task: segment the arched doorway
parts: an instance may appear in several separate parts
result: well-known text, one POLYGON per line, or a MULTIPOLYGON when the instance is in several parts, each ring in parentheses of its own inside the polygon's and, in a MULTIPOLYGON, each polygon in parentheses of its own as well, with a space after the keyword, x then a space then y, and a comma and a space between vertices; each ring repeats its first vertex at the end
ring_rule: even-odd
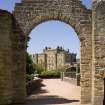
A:
MULTIPOLYGON (((80 41, 81 43, 81 58, 80 62, 81 74, 81 102, 82 104, 86 104, 91 103, 91 92, 92 86, 91 81, 92 63, 92 49, 91 30, 91 10, 86 9, 84 5, 82 5, 82 2, 78 0, 74 0, 68 1, 69 0, 64 1, 66 2, 57 0, 58 1, 47 0, 45 1, 41 0, 41 2, 37 0, 35 1, 23 0, 22 3, 17 3, 15 8, 14 15, 23 32, 25 33, 23 34, 27 37, 33 28, 37 26, 39 24, 46 21, 51 20, 57 20, 62 21, 72 26, 77 33, 80 41)), ((21 82, 23 82, 22 80, 21 82)), ((19 86, 18 88, 20 88, 19 86)), ((15 88, 14 89, 15 91, 15 88)))
POLYGON ((73 53, 77 54, 77 58, 80 58, 80 42, 76 33, 74 29, 69 25, 63 22, 55 20, 50 20, 52 21, 47 21, 42 23, 38 25, 33 29, 29 35, 30 39, 28 43, 28 47, 27 50, 29 54, 41 53, 46 46, 50 47, 55 48, 58 46, 61 46, 67 50, 69 49, 71 52, 72 53, 73 53), (44 38, 41 38, 42 37, 44 38))
POLYGON ((105 43, 104 39, 105 27, 104 29, 105 24, 104 19, 104 10, 105 4, 104 0, 100 0, 100 2, 96 2, 99 0, 93 0, 93 6, 92 10, 87 9, 79 0, 64 0, 66 1, 60 0, 44 0, 46 1, 40 0, 22 0, 22 3, 17 3, 15 7, 15 11, 13 12, 14 16, 6 11, 0 10, 0 29, 1 33, 0 40, 0 68, 1 72, 0 73, 1 77, 0 82, 1 83, 0 88, 0 104, 7 104, 15 102, 16 103, 22 102, 25 98, 26 94, 25 83, 25 70, 26 64, 25 66, 26 61, 25 59, 26 55, 25 50, 26 41, 27 37, 33 28, 37 26, 39 24, 45 21, 52 20, 59 20, 64 22, 72 26, 78 34, 80 36, 78 36, 81 42, 81 65, 80 63, 81 69, 81 103, 84 104, 90 104, 90 103, 99 105, 103 105, 103 101, 104 80, 103 82, 105 66, 104 62, 105 60, 104 53, 103 53, 105 49, 104 48, 105 43))
MULTIPOLYGON (((8 45, 6 42, 6 47, 0 51, 2 51, 3 59, 2 57, 3 62, 2 63, 4 68, 8 69, 11 71, 12 70, 12 74, 10 71, 10 75, 8 72, 10 83, 6 79, 4 83, 1 79, 2 86, 1 88, 2 90, 6 82, 7 84, 8 82, 8 87, 5 88, 5 91, 1 92, 3 96, 1 103, 16 103, 23 102, 26 96, 25 73, 26 62, 25 57, 26 57, 25 48, 27 41, 26 41, 29 34, 32 30, 35 27, 39 24, 46 21, 51 20, 57 20, 62 21, 72 26, 77 33, 80 41, 81 43, 81 58, 80 62, 81 72, 81 103, 84 104, 90 104, 91 102, 92 84, 91 82, 92 76, 92 31, 91 14, 92 16, 91 10, 87 9, 84 5, 82 5, 81 1, 77 0, 64 0, 66 1, 60 0, 43 0, 34 0, 22 0, 22 3, 17 3, 15 7, 15 11, 13 13, 14 17, 9 14, 8 19, 10 15, 10 22, 7 27, 12 26, 7 30, 9 30, 9 34, 7 31, 2 31, 8 33, 8 38, 11 39, 9 49, 10 47, 10 55, 11 59, 7 56, 7 52, 5 55, 3 52, 8 51, 8 45), (9 62, 9 61, 5 63, 4 60, 5 57, 10 59, 12 63, 9 62), (5 67, 5 64, 9 65, 7 66, 9 67, 5 67), (12 69, 10 69, 10 65, 12 65, 11 67, 12 69)), ((4 21, 8 18, 4 18, 4 20, 2 21, 6 22, 8 21, 4 21)), ((3 74, 6 78, 7 75, 3 74)), ((3 16, 5 17, 5 15, 3 12, 3 16)), ((1 38, 1 42, 3 41, 1 38)), ((5 39, 4 35, 3 38, 5 39)))
MULTIPOLYGON (((39 73, 39 76, 43 78, 43 82, 42 82, 45 86, 40 89, 39 92, 40 93, 40 91, 45 91, 41 93, 43 94, 33 94, 32 96, 34 95, 40 98, 34 98, 33 104, 37 102, 41 103, 44 103, 43 104, 48 102, 48 99, 54 101, 53 104, 58 103, 56 102, 60 103, 64 104, 61 98, 61 102, 58 97, 55 102, 55 95, 53 98, 52 95, 57 94, 57 96, 61 97, 61 96, 66 99, 67 96, 70 101, 71 99, 72 101, 71 102, 69 101, 68 104, 71 103, 79 104, 80 102, 80 87, 77 87, 76 78, 77 77, 73 78, 76 80, 72 81, 71 80, 71 84, 69 83, 68 87, 67 88, 69 89, 66 89, 66 84, 67 82, 68 84, 67 79, 65 83, 65 85, 63 85, 64 81, 62 81, 61 82, 60 77, 56 78, 52 77, 48 77, 51 79, 45 79, 44 75, 43 77, 43 72, 44 74, 46 73, 50 73, 50 71, 56 72, 57 74, 57 70, 59 72, 63 67, 63 71, 65 71, 64 64, 63 62, 65 62, 65 65, 67 69, 68 67, 67 73, 72 73, 69 71, 73 68, 70 69, 71 66, 68 64, 70 64, 73 66, 75 66, 76 62, 74 61, 70 63, 70 59, 68 55, 68 60, 66 57, 66 63, 62 55, 59 55, 61 51, 62 54, 64 52, 62 51, 70 52, 67 54, 74 54, 78 55, 76 57, 80 58, 80 41, 74 29, 69 25, 64 23, 64 22, 59 21, 55 20, 57 21, 47 21, 42 23, 38 25, 31 31, 30 36, 29 34, 30 40, 28 46, 28 51, 30 55, 32 57, 35 64, 42 68, 42 73, 41 70, 37 68, 37 73, 39 73), (51 92, 54 91, 53 94, 51 94, 49 93, 51 92), (43 102, 44 98, 47 101, 43 102), (71 92, 70 94, 70 91, 74 91, 73 93, 71 92), (58 92, 62 94, 60 94, 58 96, 58 92), (72 100, 74 96, 74 99, 76 100, 72 100), (69 84, 70 85, 71 85, 71 88, 70 88, 69 84), (49 96, 47 99, 46 98, 48 96, 49 96), (45 49, 47 51, 45 52, 45 49), (48 98, 51 97, 51 99, 48 98), (62 85, 59 84, 61 83, 62 85), (56 91, 53 90, 55 90, 56 88, 56 91), (68 96, 69 93, 69 98, 68 96), (50 50, 49 48, 50 46, 50 50), (73 88, 72 86, 73 84, 73 88), (43 96, 43 100, 42 99, 43 96), (59 100, 59 102, 57 101, 59 100), (60 52, 59 51, 60 49, 60 52), (43 71, 44 69, 44 72, 43 71), (53 82, 54 81, 56 82, 53 82), (63 89, 65 90, 62 90, 63 89), (42 102, 39 102, 40 101, 42 102)), ((31 95, 29 98, 28 96, 28 101, 32 100, 31 99, 31 95)), ((66 73, 65 72, 65 76, 66 78, 68 77, 66 73)), ((76 72, 74 67, 73 69, 75 73, 76 72)), ((69 81, 70 82, 69 78, 68 78, 69 81)), ((52 104, 52 103, 53 102, 49 103, 52 104)), ((75 60, 75 57, 74 58, 75 60)))

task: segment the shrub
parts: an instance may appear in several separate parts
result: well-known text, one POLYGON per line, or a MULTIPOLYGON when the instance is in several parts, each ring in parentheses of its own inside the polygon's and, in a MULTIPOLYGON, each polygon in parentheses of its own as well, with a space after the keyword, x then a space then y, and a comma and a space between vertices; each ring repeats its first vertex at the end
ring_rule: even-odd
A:
POLYGON ((26 74, 30 74, 30 75, 34 73, 35 71, 34 63, 33 62, 30 55, 27 53, 27 56, 26 61, 27 59, 26 64, 26 74))
POLYGON ((28 81, 33 80, 33 76, 28 74, 26 74, 26 81, 28 81))
MULTIPOLYGON (((34 64, 32 60, 31 55, 30 56, 28 52, 26 52, 26 82, 32 80, 33 78, 32 74, 34 74, 36 70, 34 64)), ((27 37, 27 42, 25 46, 26 46, 26 50, 28 47, 28 43, 30 39, 30 37, 27 37)))
POLYGON ((38 74, 40 74, 45 71, 47 71, 39 64, 35 64, 35 67, 38 74))
POLYGON ((60 78, 60 72, 56 70, 51 70, 49 71, 44 71, 38 76, 41 78, 60 78))
POLYGON ((30 55, 27 53, 26 58, 26 81, 29 81, 33 79, 32 74, 34 74, 35 73, 36 69, 30 55))

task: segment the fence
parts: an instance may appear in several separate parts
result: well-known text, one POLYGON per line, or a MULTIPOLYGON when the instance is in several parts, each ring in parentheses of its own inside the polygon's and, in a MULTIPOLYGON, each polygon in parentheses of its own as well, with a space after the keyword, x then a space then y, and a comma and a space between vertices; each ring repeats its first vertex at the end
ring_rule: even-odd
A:
POLYGON ((80 86, 80 73, 72 72, 61 72, 61 80, 63 81, 67 81, 78 86, 80 86))

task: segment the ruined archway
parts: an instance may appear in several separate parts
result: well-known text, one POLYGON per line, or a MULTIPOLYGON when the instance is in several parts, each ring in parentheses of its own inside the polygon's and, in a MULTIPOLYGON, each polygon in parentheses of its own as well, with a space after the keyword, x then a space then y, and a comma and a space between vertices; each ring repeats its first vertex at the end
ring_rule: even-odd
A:
MULTIPOLYGON (((33 28, 39 24, 45 21, 52 20, 59 20, 64 22, 70 25, 74 28, 77 33, 81 43, 81 61, 80 59, 81 65, 80 63, 81 69, 81 103, 84 104, 89 104, 91 103, 92 95, 92 50, 92 18, 91 20, 92 15, 92 11, 85 8, 81 1, 77 0, 22 0, 22 3, 17 3, 15 7, 15 11, 13 12, 14 18, 17 20, 15 21, 11 19, 13 22, 11 22, 11 29, 8 31, 12 32, 11 31, 13 32, 10 39, 11 41, 11 46, 12 56, 11 54, 12 62, 12 73, 9 75, 12 75, 12 78, 10 78, 12 86, 8 87, 6 92, 5 90, 3 94, 3 99, 1 102, 1 104, 7 103, 5 104, 12 103, 17 103, 21 102, 25 99, 26 95, 25 84, 25 48, 24 46, 26 42, 25 41, 25 40, 33 28), (10 93, 6 94, 7 90, 11 90, 10 93), (9 97, 5 98, 7 97, 5 96, 11 96, 9 97), (5 101, 8 100, 10 101, 5 101)), ((0 87, 2 90, 3 88, 4 87, 0 87)), ((5 64, 5 63, 6 62, 2 63, 5 64)), ((10 23, 8 26, 9 27, 10 23)), ((7 80, 6 83, 8 82, 7 80)))
POLYGON ((92 62, 92 47, 91 30, 92 26, 91 21, 91 10, 86 9, 85 6, 83 6, 81 1, 77 0, 65 0, 67 1, 59 0, 38 0, 22 0, 22 3, 17 3, 15 7, 14 15, 21 28, 24 33, 25 36, 28 36, 32 29, 39 24, 45 21, 52 20, 59 20, 64 22, 72 26, 75 30, 76 31, 81 42, 81 80, 81 102, 82 104, 86 104, 91 103, 91 92, 92 88, 91 83, 92 62))
POLYGON ((14 103, 18 103, 23 102, 26 96, 25 81, 25 50, 26 40, 28 35, 34 27, 42 22, 50 20, 59 20, 64 22, 72 26, 75 30, 76 31, 81 42, 81 61, 80 59, 81 65, 80 63, 81 69, 81 104, 103 105, 104 95, 104 83, 103 79, 105 76, 105 54, 104 56, 105 48, 105 27, 104 29, 105 23, 105 0, 93 0, 93 5, 91 10, 86 9, 82 4, 80 0, 22 0, 22 3, 17 3, 15 7, 15 11, 11 15, 10 13, 6 11, 0 10, 0 104, 3 105, 14 103))

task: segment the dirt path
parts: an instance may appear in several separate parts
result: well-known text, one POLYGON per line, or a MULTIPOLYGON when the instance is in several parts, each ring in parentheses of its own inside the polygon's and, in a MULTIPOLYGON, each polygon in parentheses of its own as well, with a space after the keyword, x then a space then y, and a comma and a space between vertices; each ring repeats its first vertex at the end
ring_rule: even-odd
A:
POLYGON ((44 79, 42 83, 43 83, 43 87, 39 90, 34 92, 34 93, 27 98, 27 104, 24 105, 80 105, 80 87, 78 87, 69 83, 62 81, 59 79, 44 79))

